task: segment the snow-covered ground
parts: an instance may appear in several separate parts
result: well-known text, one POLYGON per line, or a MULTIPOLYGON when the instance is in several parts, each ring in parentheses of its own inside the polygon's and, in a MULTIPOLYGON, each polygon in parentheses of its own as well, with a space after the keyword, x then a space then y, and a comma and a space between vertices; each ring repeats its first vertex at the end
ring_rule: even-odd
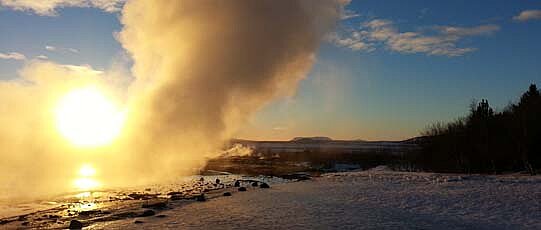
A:
POLYGON ((443 174, 394 172, 381 167, 374 170, 365 171, 328 174, 310 181, 279 184, 269 189, 249 188, 247 192, 234 192, 231 197, 218 196, 205 202, 183 202, 170 204, 171 209, 160 212, 161 216, 156 216, 99 223, 88 227, 88 229, 167 229, 336 229, 541 229, 541 177, 533 177, 516 174, 501 176, 457 175, 443 174))

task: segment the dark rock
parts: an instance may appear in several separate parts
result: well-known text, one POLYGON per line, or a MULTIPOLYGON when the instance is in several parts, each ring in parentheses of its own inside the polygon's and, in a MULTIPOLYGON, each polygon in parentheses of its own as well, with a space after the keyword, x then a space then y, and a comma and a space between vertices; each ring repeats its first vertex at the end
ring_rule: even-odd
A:
POLYGON ((135 220, 134 223, 137 224, 141 224, 145 222, 139 220, 135 220))
POLYGON ((239 187, 238 190, 239 191, 243 192, 248 190, 244 187, 239 187))
POLYGON ((146 210, 141 214, 137 217, 145 217, 152 216, 156 214, 155 211, 148 209, 146 210))
POLYGON ((87 211, 83 211, 79 212, 79 215, 84 216, 88 216, 98 214, 102 211, 98 210, 85 210, 87 211))
POLYGON ((216 178, 215 182, 216 184, 220 184, 221 180, 220 182, 220 179, 216 178))
POLYGON ((224 191, 223 196, 230 196, 233 195, 229 192, 225 192, 224 191))
POLYGON ((22 222, 21 225, 26 226, 30 223, 27 221, 24 222, 22 222))
POLYGON ((180 200, 185 199, 185 197, 181 195, 172 195, 170 199, 173 200, 180 200))
POLYGON ((202 176, 199 181, 203 182, 204 180, 204 178, 202 176))
POLYGON ((143 203, 142 208, 161 209, 165 209, 167 207, 167 203, 165 202, 156 202, 154 203, 150 203, 144 204, 143 203))
POLYGON ((77 220, 71 220, 70 222, 69 229, 82 229, 83 227, 83 223, 77 220))
POLYGON ((147 200, 152 199, 157 197, 157 194, 144 194, 132 193, 127 196, 135 200, 147 200))
POLYGON ((252 187, 257 187, 258 186, 258 182, 253 182, 251 183, 252 187))
POLYGON ((197 196, 196 195, 195 200, 201 202, 206 201, 205 195, 203 194, 197 196))
POLYGON ((170 196, 176 195, 180 195, 183 193, 181 192, 170 192, 166 194, 170 196))
POLYGON ((235 187, 240 187, 240 181, 235 181, 234 186, 235 187))
POLYGON ((161 214, 156 216, 158 218, 163 218, 167 217, 167 215, 161 214))
POLYGON ((280 176, 284 179, 293 180, 301 181, 306 180, 310 180, 311 178, 311 176, 309 174, 305 173, 295 173, 291 174, 284 175, 280 176))
POLYGON ((270 186, 266 183, 261 183, 259 187, 262 188, 270 188, 270 186))

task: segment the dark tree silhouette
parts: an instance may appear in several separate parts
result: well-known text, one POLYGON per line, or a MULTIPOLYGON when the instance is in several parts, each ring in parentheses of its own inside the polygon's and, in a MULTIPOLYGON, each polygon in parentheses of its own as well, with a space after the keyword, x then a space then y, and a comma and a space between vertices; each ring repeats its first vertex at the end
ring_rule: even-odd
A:
POLYGON ((541 169, 541 94, 534 83, 522 96, 517 104, 512 104, 500 112, 495 112, 490 106, 488 100, 483 99, 478 103, 472 103, 469 114, 464 118, 460 118, 450 123, 438 123, 431 126, 423 133, 426 137, 422 144, 422 151, 414 160, 418 166, 426 170, 450 172, 457 172, 498 173, 506 171, 514 171, 525 170, 532 174, 536 174, 536 170, 541 169))

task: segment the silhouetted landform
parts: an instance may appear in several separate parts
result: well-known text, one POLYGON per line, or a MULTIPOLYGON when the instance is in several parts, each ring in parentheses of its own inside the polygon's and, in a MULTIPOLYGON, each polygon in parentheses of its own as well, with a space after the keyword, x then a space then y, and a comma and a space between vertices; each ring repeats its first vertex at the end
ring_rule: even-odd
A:
POLYGON ((289 141, 257 141, 236 139, 232 140, 230 145, 234 145, 238 144, 251 149, 256 154, 264 156, 276 156, 277 153, 281 158, 283 154, 292 153, 318 153, 322 152, 329 153, 377 153, 398 155, 407 153, 414 149, 418 149, 419 147, 418 142, 420 138, 414 138, 402 141, 373 141, 351 140, 333 140, 328 137, 296 137, 289 141))
POLYGON ((508 171, 526 171, 532 174, 537 173, 541 167, 541 98, 540 93, 535 84, 531 84, 527 92, 523 94, 518 102, 511 104, 499 112, 495 112, 490 106, 487 100, 483 100, 479 103, 472 103, 468 116, 446 123, 437 123, 428 128, 424 133, 427 137, 421 144, 422 150, 420 154, 411 160, 416 166, 426 170, 445 172, 488 173, 500 173, 508 171))
POLYGON ((229 151, 220 157, 208 160, 205 170, 212 170, 251 175, 269 175, 283 177, 298 172, 308 172, 317 174, 323 172, 347 171, 357 169, 365 169, 384 164, 389 165, 406 166, 412 163, 404 161, 411 155, 420 151, 420 147, 418 143, 423 138, 415 138, 402 141, 371 141, 349 140, 333 140, 327 137, 298 137, 288 141, 258 141, 233 139, 226 148, 238 150, 235 155, 235 151, 229 151))

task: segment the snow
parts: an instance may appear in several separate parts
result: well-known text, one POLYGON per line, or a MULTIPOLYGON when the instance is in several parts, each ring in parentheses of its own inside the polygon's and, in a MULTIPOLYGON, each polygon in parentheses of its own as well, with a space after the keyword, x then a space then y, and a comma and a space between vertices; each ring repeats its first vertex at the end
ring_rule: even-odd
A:
POLYGON ((533 177, 516 174, 500 176, 463 175, 426 173, 394 172, 384 167, 379 167, 374 170, 328 174, 310 181, 278 184, 269 189, 248 188, 248 192, 234 192, 232 197, 217 196, 206 202, 184 202, 171 204, 172 209, 161 212, 166 217, 160 218, 154 217, 136 218, 145 223, 135 224, 135 219, 128 219, 92 225, 88 229, 133 229, 137 228, 154 229, 228 229, 236 228, 249 229, 417 229, 541 229, 541 177, 533 177))

